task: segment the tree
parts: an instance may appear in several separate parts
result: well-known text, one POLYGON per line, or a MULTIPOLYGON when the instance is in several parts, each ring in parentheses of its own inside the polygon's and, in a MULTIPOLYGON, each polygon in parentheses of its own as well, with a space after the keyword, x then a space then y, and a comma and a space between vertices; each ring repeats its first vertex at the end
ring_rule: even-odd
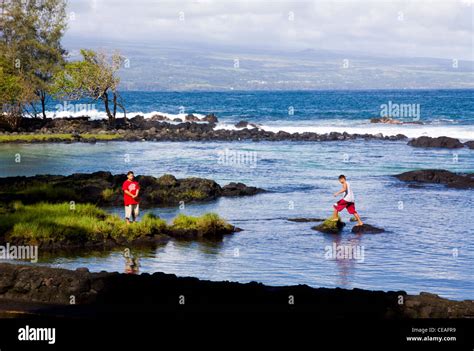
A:
MULTIPOLYGON (((66 52, 62 47, 60 41, 66 28, 66 5, 65 0, 40 0, 14 1, 2 0, 3 13, 1 27, 1 41, 6 47, 21 75, 27 79, 32 87, 36 96, 36 100, 40 102, 43 118, 46 118, 46 101, 54 75, 65 63, 64 56, 66 52)), ((35 104, 30 104, 35 112, 35 104)))
POLYGON ((28 103, 34 100, 34 91, 22 75, 19 75, 8 61, 7 57, 3 53, 0 57, 0 95, 1 109, 0 113, 5 121, 12 130, 16 130, 20 124, 23 112, 23 106, 28 103))
POLYGON ((11 27, 6 25, 11 18, 10 0, 1 0, 0 5, 0 115, 3 121, 7 123, 10 128, 14 130, 19 127, 23 113, 24 106, 34 101, 34 93, 31 87, 28 83, 15 56, 11 43, 11 27))
POLYGON ((57 97, 72 100, 78 100, 84 98, 90 98, 96 101, 101 100, 104 104, 105 110, 111 125, 114 125, 116 115, 117 107, 120 107, 126 115, 125 107, 120 101, 120 96, 118 92, 118 87, 120 80, 117 73, 124 61, 124 57, 117 53, 115 53, 109 57, 103 53, 96 53, 95 51, 82 49, 81 53, 83 60, 72 62, 66 64, 64 70, 55 75, 53 92, 57 97), (110 107, 112 104, 112 111, 110 107))

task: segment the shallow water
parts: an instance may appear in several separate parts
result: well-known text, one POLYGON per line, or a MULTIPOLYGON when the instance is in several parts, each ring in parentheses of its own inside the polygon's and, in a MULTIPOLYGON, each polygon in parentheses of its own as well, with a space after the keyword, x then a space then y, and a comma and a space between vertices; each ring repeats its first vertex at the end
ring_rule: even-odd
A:
MULTIPOLYGON (((122 174, 132 168, 136 174, 160 175, 170 173, 178 177, 194 176, 212 178, 222 185, 234 180, 267 189, 271 192, 251 197, 227 198, 204 204, 187 204, 183 212, 195 215, 210 211, 216 212, 245 231, 225 237, 220 243, 172 241, 156 249, 136 252, 141 256, 141 272, 160 271, 212 280, 257 281, 273 285, 306 284, 317 287, 361 288, 379 290, 404 290, 410 293, 428 291, 451 299, 472 299, 474 295, 473 271, 474 265, 474 246, 473 191, 448 189, 442 186, 411 187, 391 176, 408 170, 426 168, 440 168, 458 172, 474 172, 474 151, 466 148, 459 150, 409 148, 404 142, 369 141, 315 142, 279 142, 181 142, 177 143, 167 142, 112 142, 105 144, 13 144, 0 146, 0 176, 46 174, 66 174, 104 170, 122 174), (354 190, 357 209, 366 222, 386 229, 384 234, 356 236, 350 232, 349 213, 341 214, 347 225, 341 235, 324 235, 312 230, 313 223, 293 223, 285 219, 295 217, 327 217, 335 200, 332 194, 341 188, 336 177, 345 173, 354 190), (363 249, 363 259, 328 259, 325 255, 327 247, 334 243, 363 249), (250 152, 241 164, 219 162, 219 155, 226 150, 250 152), (14 162, 19 153, 21 163, 14 162)), ((119 250, 97 254, 54 257, 42 255, 41 264, 71 268, 86 266, 95 271, 124 271, 124 262, 119 250)), ((147 209, 169 220, 181 211, 178 207, 147 209)), ((122 208, 113 208, 109 211, 121 214, 122 208)))

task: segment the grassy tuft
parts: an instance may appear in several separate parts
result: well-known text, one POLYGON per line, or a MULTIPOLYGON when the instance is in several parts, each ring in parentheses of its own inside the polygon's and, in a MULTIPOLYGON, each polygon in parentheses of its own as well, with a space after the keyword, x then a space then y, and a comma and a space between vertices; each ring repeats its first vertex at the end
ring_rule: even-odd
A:
POLYGON ((107 188, 103 190, 101 194, 103 199, 106 201, 108 201, 112 200, 115 195, 115 190, 112 188, 107 188))
POLYGON ((200 217, 196 217, 180 214, 173 220, 171 228, 178 230, 193 230, 197 231, 200 236, 209 236, 213 235, 217 233, 227 232, 231 232, 234 227, 221 218, 215 213, 207 213, 200 217))

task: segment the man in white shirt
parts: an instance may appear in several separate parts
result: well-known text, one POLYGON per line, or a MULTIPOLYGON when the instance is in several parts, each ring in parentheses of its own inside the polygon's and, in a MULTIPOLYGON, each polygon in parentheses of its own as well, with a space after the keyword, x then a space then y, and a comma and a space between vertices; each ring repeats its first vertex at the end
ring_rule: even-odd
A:
POLYGON ((350 214, 354 215, 358 222, 357 226, 363 225, 363 223, 360 218, 360 217, 355 208, 355 201, 353 192, 350 185, 347 181, 345 175, 340 175, 338 179, 342 185, 342 189, 334 194, 334 197, 336 197, 340 194, 344 193, 346 195, 342 199, 335 203, 333 207, 334 207, 333 220, 336 221, 338 220, 338 213, 346 208, 349 213, 350 214))

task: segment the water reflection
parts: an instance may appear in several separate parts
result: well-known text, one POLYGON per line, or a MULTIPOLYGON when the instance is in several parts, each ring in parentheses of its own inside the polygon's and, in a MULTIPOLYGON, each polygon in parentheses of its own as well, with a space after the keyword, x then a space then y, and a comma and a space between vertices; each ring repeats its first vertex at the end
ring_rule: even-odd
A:
POLYGON ((338 273, 337 276, 337 286, 348 288, 352 286, 354 272, 356 272, 357 264, 365 262, 365 247, 359 243, 361 243, 361 235, 344 239, 341 234, 330 234, 326 236, 326 242, 331 245, 326 245, 325 250, 325 258, 334 262, 337 268, 338 273))

